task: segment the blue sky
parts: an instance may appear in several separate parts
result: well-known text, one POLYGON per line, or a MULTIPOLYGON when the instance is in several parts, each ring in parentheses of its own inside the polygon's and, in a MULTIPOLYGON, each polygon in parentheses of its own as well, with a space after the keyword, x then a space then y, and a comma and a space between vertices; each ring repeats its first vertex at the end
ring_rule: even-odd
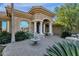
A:
MULTIPOLYGON (((62 3, 15 3, 14 6, 14 8, 22 11, 27 12, 33 7, 31 6, 42 6, 51 11, 54 12, 54 10, 57 6, 58 7, 62 5, 62 3)), ((10 7, 10 4, 9 3, 5 4, 7 3, 0 3, 0 11, 5 11, 5 8, 8 4, 10 7)), ((6 21, 2 22, 2 28, 5 29, 6 29, 6 22, 4 22, 6 21)), ((25 26, 25 24, 22 24, 22 26, 25 26)), ((27 23, 27 25, 28 25, 28 24, 27 23)))
MULTIPOLYGON (((62 5, 62 3, 15 3, 14 5, 15 9, 22 10, 20 11, 28 12, 32 6, 42 6, 46 8, 51 11, 54 11, 55 8, 62 5)), ((7 5, 11 5, 9 3, 5 4, 7 3, 2 4, 1 2, 0 5, 0 11, 5 11, 5 8, 7 5)))

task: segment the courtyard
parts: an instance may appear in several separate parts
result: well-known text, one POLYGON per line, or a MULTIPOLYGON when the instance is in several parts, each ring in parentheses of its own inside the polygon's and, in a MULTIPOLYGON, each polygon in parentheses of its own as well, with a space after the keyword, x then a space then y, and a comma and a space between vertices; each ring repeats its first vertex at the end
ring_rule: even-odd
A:
POLYGON ((30 40, 26 40, 18 42, 8 44, 3 51, 3 56, 44 56, 42 55, 46 54, 46 47, 47 49, 49 45, 50 46, 54 44, 54 43, 62 40, 62 39, 57 36, 49 36, 51 37, 43 38, 39 41, 37 45, 33 46, 32 45, 33 42, 30 40))
MULTIPOLYGON (((43 56, 47 53, 48 56, 72 56, 76 55, 74 56, 79 56, 79 41, 75 41, 75 40, 79 40, 79 14, 78 12, 79 8, 79 4, 55 4, 57 5, 60 7, 54 6, 56 7, 52 7, 54 5, 52 2, 51 4, 47 3, 42 5, 38 5, 37 7, 37 4, 29 6, 28 10, 22 11, 23 10, 26 8, 27 4, 24 4, 26 6, 22 9, 21 7, 20 9, 16 7, 19 6, 19 7, 22 6, 23 8, 23 3, 21 6, 21 4, 17 4, 11 3, 9 6, 7 3, 5 7, 5 4, 2 4, 0 5, 7 8, 4 8, 4 11, 1 11, 0 14, 1 15, 0 18, 0 44, 6 45, 5 49, 1 48, 1 53, 2 51, 1 55, 6 56, 43 56), (67 39, 71 39, 72 40, 68 40, 71 42, 64 41, 67 39), (54 10, 52 10, 51 11, 51 7, 54 8, 54 10), (50 8, 48 8, 49 6, 50 8), (38 38, 39 37, 41 38, 38 38), (65 42, 62 42, 63 41, 65 42), (56 43, 57 42, 59 43, 56 43)), ((2 6, 1 9, 3 10, 2 6)))

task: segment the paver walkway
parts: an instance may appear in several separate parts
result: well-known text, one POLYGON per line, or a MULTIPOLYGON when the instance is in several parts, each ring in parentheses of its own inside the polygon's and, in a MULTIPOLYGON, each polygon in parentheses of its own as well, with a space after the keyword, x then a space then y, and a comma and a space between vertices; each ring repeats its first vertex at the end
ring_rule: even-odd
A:
POLYGON ((44 38, 40 40, 38 45, 34 46, 30 45, 32 44, 32 41, 30 40, 25 40, 20 42, 12 43, 8 44, 4 50, 3 51, 3 56, 43 56, 46 52, 46 47, 47 49, 49 45, 50 46, 54 43, 56 42, 54 41, 58 42, 56 41, 61 41, 62 39, 56 36, 51 36, 53 37, 45 38, 44 38))

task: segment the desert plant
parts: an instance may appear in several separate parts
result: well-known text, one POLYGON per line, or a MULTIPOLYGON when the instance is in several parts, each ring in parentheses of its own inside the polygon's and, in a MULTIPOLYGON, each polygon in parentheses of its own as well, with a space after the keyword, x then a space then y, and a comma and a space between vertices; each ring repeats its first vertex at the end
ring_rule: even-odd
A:
POLYGON ((25 39, 26 35, 25 36, 25 32, 21 31, 17 31, 19 32, 16 32, 15 37, 16 42, 17 41, 21 41, 25 39))
POLYGON ((63 41, 56 43, 51 47, 50 46, 47 50, 47 54, 44 55, 49 56, 79 56, 79 41, 73 41, 69 40, 71 41, 63 41))
POLYGON ((12 42, 11 41, 11 34, 5 31, 1 32, 0 33, 0 44, 4 44, 12 42))

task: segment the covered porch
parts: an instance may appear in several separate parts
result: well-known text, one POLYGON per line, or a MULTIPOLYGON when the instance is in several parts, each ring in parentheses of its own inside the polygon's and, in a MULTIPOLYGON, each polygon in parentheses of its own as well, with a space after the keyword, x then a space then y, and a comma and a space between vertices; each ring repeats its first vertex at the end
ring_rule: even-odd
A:
POLYGON ((39 34, 44 35, 42 34, 48 33, 52 35, 53 33, 53 26, 51 25, 53 25, 51 21, 47 19, 42 20, 44 21, 34 21, 32 22, 33 30, 34 34, 39 34))

